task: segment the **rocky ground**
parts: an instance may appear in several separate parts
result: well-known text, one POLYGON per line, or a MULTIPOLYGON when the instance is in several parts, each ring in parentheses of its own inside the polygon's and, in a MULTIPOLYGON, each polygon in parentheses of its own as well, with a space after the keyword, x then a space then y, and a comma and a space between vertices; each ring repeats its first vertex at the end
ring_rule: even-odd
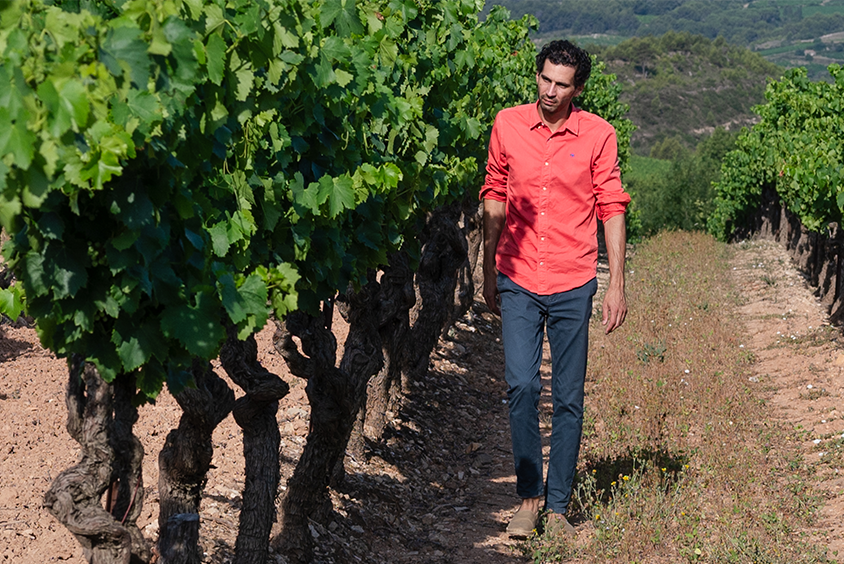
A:
MULTIPOLYGON (((529 562, 503 531, 516 506, 510 449, 499 323, 480 302, 441 340, 432 358, 428 380, 412 385, 403 408, 391 416, 383 442, 370 446, 368 460, 347 462, 348 476, 343 486, 332 494, 334 513, 328 523, 312 523, 318 563, 432 563, 499 564, 529 562)), ((817 489, 826 501, 816 524, 832 550, 844 550, 844 530, 839 519, 844 510, 844 481, 835 465, 824 461, 824 443, 844 433, 844 419, 838 410, 844 386, 844 348, 838 340, 839 330, 828 326, 823 309, 780 247, 762 240, 735 245, 734 276, 747 301, 740 308, 747 326, 746 346, 756 357, 754 384, 771 406, 773 416, 800 426, 806 461, 818 467, 817 489)), ((82 551, 73 537, 41 508, 43 493, 58 473, 76 462, 77 447, 65 430, 64 388, 67 376, 66 365, 41 348, 32 328, 5 323, 0 332, 0 561, 19 563, 65 562, 83 564, 82 551)), ((209 564, 231 562, 243 483, 243 463, 239 429, 229 416, 214 433, 215 453, 202 507, 201 542, 209 564)), ((303 382, 289 375, 280 357, 271 348, 269 329, 259 335, 261 362, 290 382, 292 391, 283 401, 277 418, 282 432, 282 485, 291 474, 305 442, 309 414, 303 382)), ((179 414, 176 404, 165 392, 154 405, 143 406, 136 430, 145 447, 144 481, 147 489, 141 525, 148 539, 157 535, 157 457, 168 431, 176 426, 179 414)), ((588 523, 579 525, 579 535, 590 534, 588 523)), ((272 555, 278 563, 286 562, 281 555, 272 555)))

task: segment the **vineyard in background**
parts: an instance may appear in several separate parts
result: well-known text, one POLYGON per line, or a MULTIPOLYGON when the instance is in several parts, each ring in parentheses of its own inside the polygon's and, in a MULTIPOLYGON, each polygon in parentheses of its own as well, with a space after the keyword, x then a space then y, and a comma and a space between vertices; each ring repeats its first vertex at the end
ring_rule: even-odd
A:
MULTIPOLYGON (((479 23, 480 1, 214 0, 96 2, 21 0, 3 3, 0 13, 0 83, 7 85, 0 94, 0 221, 9 238, 3 254, 18 281, 0 297, 2 311, 15 319, 24 309, 35 321, 42 344, 69 361, 68 429, 81 448, 81 463, 57 476, 44 503, 76 536, 91 562, 150 561, 152 550, 135 523, 143 504, 142 449, 132 433, 139 404, 158 395, 165 383, 184 412, 160 454, 159 562, 198 563, 199 500, 211 459, 211 432, 230 412, 243 430, 246 478, 236 551, 237 562, 265 562, 279 483, 277 401, 287 393, 287 384, 258 364, 253 335, 273 317, 277 325, 276 347, 294 374, 308 380, 312 430, 282 502, 272 545, 295 561, 309 562, 312 539, 308 527, 349 449, 362 448, 362 436, 378 439, 386 409, 397 402, 408 381, 425 376, 429 354, 444 326, 472 303, 472 269, 479 245, 477 190, 482 182, 488 130, 499 108, 533 100, 534 46, 528 39, 530 20, 512 22, 501 8, 479 23), (350 324, 340 361, 330 321, 335 304, 350 324), (217 355, 231 380, 245 392, 240 399, 210 367, 217 355)), ((619 89, 598 64, 579 104, 613 122, 619 133, 620 154, 626 158, 632 128, 618 99, 619 89)))
POLYGON ((770 83, 766 92, 767 103, 756 108, 762 120, 739 137, 736 149, 726 155, 722 165, 720 181, 716 185, 715 209, 708 222, 709 231, 724 240, 751 222, 751 217, 761 206, 763 193, 766 189, 775 192, 784 207, 797 216, 802 225, 811 231, 822 231, 830 222, 840 224, 844 207, 844 86, 844 71, 836 64, 829 67, 834 83, 808 81, 803 69, 790 70, 782 80, 770 83))

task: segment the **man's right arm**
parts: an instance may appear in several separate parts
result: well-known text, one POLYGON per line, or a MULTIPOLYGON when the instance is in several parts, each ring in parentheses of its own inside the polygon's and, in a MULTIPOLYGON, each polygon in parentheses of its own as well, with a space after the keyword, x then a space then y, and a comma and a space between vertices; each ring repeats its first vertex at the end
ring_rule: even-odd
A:
POLYGON ((484 256, 483 261, 483 271, 484 279, 483 296, 488 307, 494 314, 501 315, 497 287, 496 250, 505 224, 506 212, 506 202, 484 198, 483 227, 484 238, 483 245, 484 256))

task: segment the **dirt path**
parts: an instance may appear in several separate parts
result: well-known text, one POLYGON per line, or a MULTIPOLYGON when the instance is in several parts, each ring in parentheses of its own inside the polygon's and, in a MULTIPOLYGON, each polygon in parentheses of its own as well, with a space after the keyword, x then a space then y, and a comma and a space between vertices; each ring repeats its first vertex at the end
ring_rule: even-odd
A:
MULTIPOLYGON (((315 523, 311 526, 318 548, 317 563, 407 563, 514 564, 530 562, 504 534, 505 524, 516 508, 501 348, 499 322, 478 304, 443 340, 431 360, 430 378, 413 386, 402 409, 392 417, 383 443, 372 445, 366 464, 350 463, 346 484, 332 495, 334 514, 325 526, 315 523)), ((844 386, 844 353, 837 342, 840 334, 825 324, 824 312, 781 248, 771 242, 738 244, 733 264, 736 281, 748 301, 740 309, 747 325, 746 347, 757 356, 754 384, 781 420, 792 423, 803 446, 803 462, 816 468, 817 486, 826 499, 814 529, 833 550, 844 551, 844 533, 839 516, 844 513, 843 481, 837 470, 841 459, 819 454, 844 434, 844 422, 839 405, 844 386)), ((40 348, 32 329, 0 326, 0 562, 30 563, 57 562, 84 563, 80 548, 71 535, 40 508, 43 493, 57 473, 75 463, 78 449, 65 431, 64 391, 66 375, 65 365, 40 348)), ((214 434, 215 454, 203 504, 201 540, 208 564, 231 562, 243 479, 240 431, 229 416, 214 434)), ((169 430, 177 425, 178 408, 164 393, 156 405, 143 407, 136 431, 147 451, 143 472, 147 491, 141 525, 149 539, 157 536, 157 455, 169 430)), ((270 348, 270 330, 260 334, 261 362, 290 381, 292 392, 281 404, 278 418, 282 434, 282 480, 290 476, 304 444, 308 426, 308 409, 302 382, 288 375, 283 362, 270 348)))
POLYGON ((824 500, 811 534, 828 545, 831 554, 844 555, 844 480, 841 447, 844 442, 844 405, 840 402, 844 394, 844 339, 840 329, 829 326, 826 309, 814 295, 781 246, 771 241, 751 240, 736 245, 732 265, 735 281, 746 303, 738 308, 747 328, 746 345, 755 356, 753 382, 761 396, 767 400, 774 417, 793 427, 792 439, 799 443, 802 459, 796 462, 807 466, 816 479, 814 486, 824 500))

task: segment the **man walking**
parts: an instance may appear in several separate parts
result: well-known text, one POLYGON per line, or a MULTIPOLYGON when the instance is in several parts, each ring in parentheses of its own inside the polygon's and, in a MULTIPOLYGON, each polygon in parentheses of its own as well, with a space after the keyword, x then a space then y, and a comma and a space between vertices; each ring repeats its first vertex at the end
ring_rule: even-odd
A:
POLYGON ((603 119, 574 107, 571 101, 580 94, 592 70, 589 54, 567 41, 554 41, 544 47, 537 57, 538 102, 502 110, 496 117, 491 136, 486 180, 480 196, 484 203, 484 299, 492 312, 502 316, 506 379, 508 386, 511 431, 520 508, 506 529, 511 536, 528 536, 536 526, 543 496, 548 513, 547 528, 575 534, 564 515, 569 504, 582 431, 584 384, 588 343, 588 325, 597 284, 597 220, 603 221, 611 278, 603 304, 602 323, 607 334, 623 324, 627 311, 624 287, 624 264, 626 241, 624 214, 630 199, 621 186, 615 129, 603 119), (543 480, 543 464, 538 407, 541 390, 540 369, 543 335, 546 329, 551 350, 553 407, 551 445, 546 485, 543 480))

